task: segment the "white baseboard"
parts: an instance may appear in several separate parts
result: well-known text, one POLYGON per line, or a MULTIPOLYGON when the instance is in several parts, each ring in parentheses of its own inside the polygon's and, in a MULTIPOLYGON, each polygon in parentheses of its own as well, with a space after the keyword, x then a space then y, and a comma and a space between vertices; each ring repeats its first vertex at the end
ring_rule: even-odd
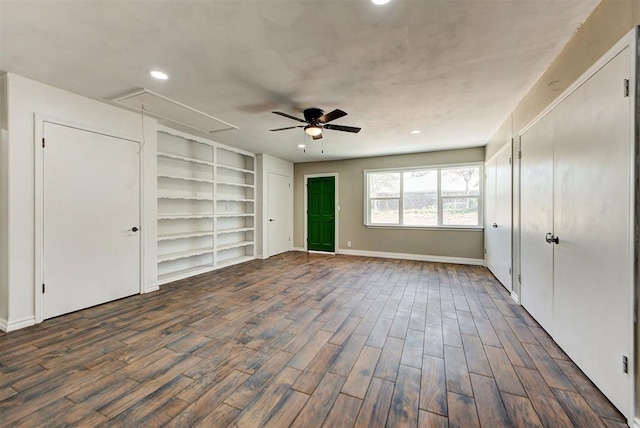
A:
POLYGON ((519 298, 517 294, 515 292, 511 291, 511 297, 513 301, 517 304, 519 304, 519 298))
POLYGON ((306 252, 306 249, 302 247, 293 247, 292 250, 295 251, 306 252))
POLYGON ((322 251, 308 250, 307 252, 311 254, 329 255, 336 255, 336 252, 328 252, 322 251))
POLYGON ((336 252, 337 254, 359 256, 385 258, 420 261, 456 264, 470 265, 485 266, 485 259, 466 258, 458 257, 436 256, 428 255, 404 253, 385 252, 361 250, 339 249, 336 252))
POLYGON ((35 317, 31 316, 32 317, 26 317, 22 319, 10 322, 4 319, 0 319, 0 330, 5 332, 9 332, 17 330, 34 325, 35 325, 35 317))
POLYGON ((156 284, 149 286, 145 287, 142 293, 143 294, 145 294, 153 292, 158 291, 160 288, 158 284, 156 284))

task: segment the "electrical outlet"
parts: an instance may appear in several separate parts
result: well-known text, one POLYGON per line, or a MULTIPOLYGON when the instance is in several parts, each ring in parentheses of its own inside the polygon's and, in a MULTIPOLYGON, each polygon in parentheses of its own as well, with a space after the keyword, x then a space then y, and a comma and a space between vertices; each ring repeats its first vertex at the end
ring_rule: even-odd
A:
POLYGON ((351 247, 352 246, 352 242, 351 241, 347 241, 347 247, 351 247))

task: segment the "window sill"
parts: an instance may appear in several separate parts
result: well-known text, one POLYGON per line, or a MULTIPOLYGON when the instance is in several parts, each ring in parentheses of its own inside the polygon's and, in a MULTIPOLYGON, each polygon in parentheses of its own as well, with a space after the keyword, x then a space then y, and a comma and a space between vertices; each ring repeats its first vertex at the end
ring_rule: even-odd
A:
POLYGON ((363 225, 367 228, 378 229, 404 229, 415 230, 438 231, 469 231, 480 232, 484 231, 484 227, 480 226, 416 226, 394 225, 370 225, 367 224, 363 225))

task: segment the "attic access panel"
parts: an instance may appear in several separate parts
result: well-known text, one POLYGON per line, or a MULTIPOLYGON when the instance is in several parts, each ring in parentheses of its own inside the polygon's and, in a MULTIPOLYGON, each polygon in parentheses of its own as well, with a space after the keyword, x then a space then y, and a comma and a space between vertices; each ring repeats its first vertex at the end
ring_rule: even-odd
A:
POLYGON ((144 106, 144 113, 206 133, 211 133, 225 130, 238 129, 237 127, 210 115, 153 92, 146 89, 139 89, 115 99, 113 101, 133 109, 140 112, 144 106))

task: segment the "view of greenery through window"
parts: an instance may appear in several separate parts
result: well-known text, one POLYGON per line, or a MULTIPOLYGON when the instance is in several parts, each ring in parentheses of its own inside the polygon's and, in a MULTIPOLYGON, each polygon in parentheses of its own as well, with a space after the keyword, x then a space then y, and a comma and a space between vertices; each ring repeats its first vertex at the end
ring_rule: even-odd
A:
POLYGON ((474 166, 454 167, 400 171, 372 171, 367 173, 368 181, 368 190, 369 224, 376 225, 435 226, 479 226, 480 168, 479 164, 474 166), (439 213, 442 217, 439 224, 439 213))

